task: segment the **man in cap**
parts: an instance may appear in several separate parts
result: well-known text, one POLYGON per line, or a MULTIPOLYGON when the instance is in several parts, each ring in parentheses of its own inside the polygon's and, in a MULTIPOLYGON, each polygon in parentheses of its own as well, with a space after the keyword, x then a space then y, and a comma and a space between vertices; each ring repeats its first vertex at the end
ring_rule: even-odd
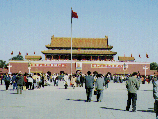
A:
POLYGON ((126 87, 128 91, 128 97, 126 109, 128 112, 131 104, 131 98, 132 100, 132 106, 133 110, 131 111, 136 112, 136 107, 137 93, 138 88, 139 90, 140 85, 138 80, 137 79, 137 72, 135 72, 131 75, 133 76, 131 78, 130 76, 126 83, 126 87))
POLYGON ((87 102, 91 102, 92 93, 94 80, 94 77, 90 75, 92 73, 89 71, 87 72, 88 76, 86 76, 85 85, 86 92, 87 96, 87 102))

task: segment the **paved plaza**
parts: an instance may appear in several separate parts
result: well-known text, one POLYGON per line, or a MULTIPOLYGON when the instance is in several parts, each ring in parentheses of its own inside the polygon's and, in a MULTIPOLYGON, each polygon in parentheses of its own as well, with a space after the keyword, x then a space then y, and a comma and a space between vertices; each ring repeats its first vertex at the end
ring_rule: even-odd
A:
POLYGON ((86 93, 85 88, 81 87, 77 87, 73 90, 72 87, 68 87, 68 89, 64 89, 63 83, 61 80, 58 87, 50 86, 46 86, 38 90, 29 90, 23 91, 23 94, 16 94, 16 90, 11 90, 12 86, 9 87, 9 91, 5 91, 5 85, 0 85, 0 119, 102 119, 155 119, 156 117, 154 111, 153 113, 154 103, 153 95, 152 88, 153 90, 152 84, 141 84, 140 88, 137 94, 137 112, 131 112, 125 111, 127 102, 127 92, 126 88, 125 83, 115 83, 109 82, 109 88, 104 90, 103 95, 103 102, 96 102, 96 97, 94 94, 92 97, 92 102, 85 102, 86 98, 86 93))

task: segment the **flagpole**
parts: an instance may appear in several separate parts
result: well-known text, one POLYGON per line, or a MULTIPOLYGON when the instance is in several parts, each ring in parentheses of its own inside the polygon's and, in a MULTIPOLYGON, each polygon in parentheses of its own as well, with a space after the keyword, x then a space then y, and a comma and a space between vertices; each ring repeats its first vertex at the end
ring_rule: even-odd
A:
POLYGON ((71 8, 71 77, 72 75, 72 6, 71 8))

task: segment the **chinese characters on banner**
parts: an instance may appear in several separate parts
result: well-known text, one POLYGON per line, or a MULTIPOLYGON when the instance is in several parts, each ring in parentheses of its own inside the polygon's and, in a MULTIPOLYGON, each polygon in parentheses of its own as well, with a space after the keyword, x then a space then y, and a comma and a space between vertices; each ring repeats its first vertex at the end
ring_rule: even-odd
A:
POLYGON ((91 68, 123 68, 123 65, 113 64, 91 64, 91 68))
POLYGON ((56 64, 58 63, 46 64, 42 64, 36 63, 38 64, 33 63, 32 62, 31 67, 66 67, 66 64, 60 63, 56 64))

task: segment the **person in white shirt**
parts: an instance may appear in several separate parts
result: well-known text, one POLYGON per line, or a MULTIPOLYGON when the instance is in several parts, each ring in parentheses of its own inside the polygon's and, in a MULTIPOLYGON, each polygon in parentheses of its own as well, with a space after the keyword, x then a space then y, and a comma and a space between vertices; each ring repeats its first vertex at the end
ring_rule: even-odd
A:
POLYGON ((28 82, 28 87, 31 91, 32 88, 33 80, 31 75, 30 74, 27 78, 28 82))
POLYGON ((67 72, 64 76, 64 86, 67 81, 67 83, 68 87, 69 85, 68 75, 67 72))

